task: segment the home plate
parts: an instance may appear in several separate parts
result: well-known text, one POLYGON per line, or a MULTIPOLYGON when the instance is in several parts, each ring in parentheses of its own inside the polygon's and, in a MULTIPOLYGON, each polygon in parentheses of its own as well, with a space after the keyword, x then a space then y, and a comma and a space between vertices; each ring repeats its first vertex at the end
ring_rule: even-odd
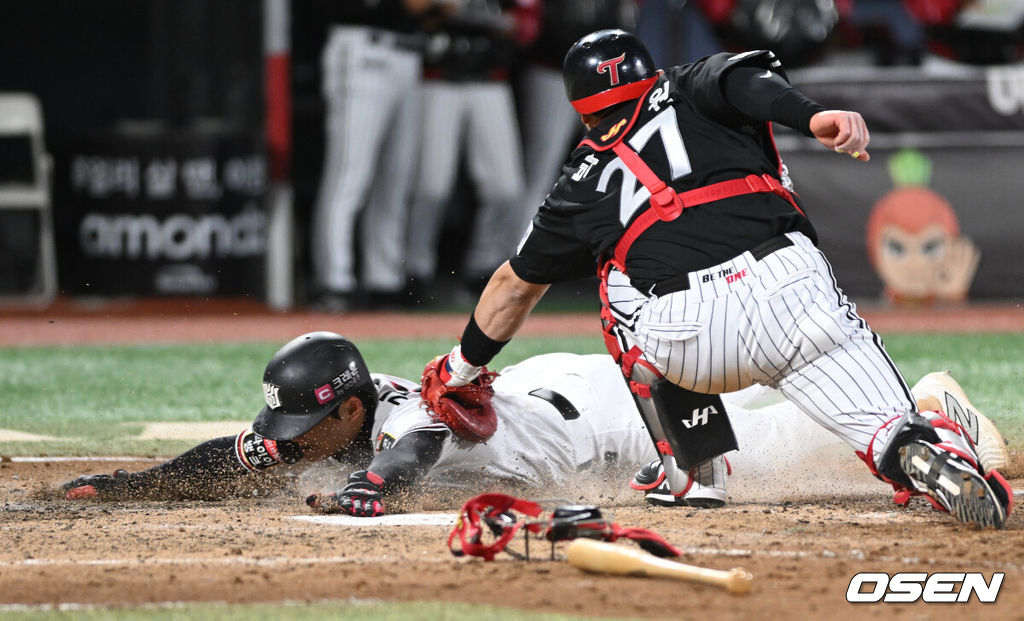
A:
POLYGON ((347 526, 395 526, 418 525, 440 525, 449 526, 455 523, 457 518, 456 514, 436 514, 413 513, 409 514, 399 514, 374 517, 360 517, 345 515, 307 515, 291 516, 291 519, 319 524, 347 526))

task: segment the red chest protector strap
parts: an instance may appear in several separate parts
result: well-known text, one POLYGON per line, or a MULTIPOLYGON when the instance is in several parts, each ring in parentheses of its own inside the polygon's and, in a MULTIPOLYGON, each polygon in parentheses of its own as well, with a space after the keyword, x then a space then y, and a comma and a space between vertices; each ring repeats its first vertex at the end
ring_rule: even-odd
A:
POLYGON ((670 221, 676 219, 685 208, 750 193, 772 192, 784 198, 803 214, 792 195, 776 178, 770 175, 749 175, 744 178, 724 181, 687 191, 680 194, 658 177, 633 149, 621 141, 611 148, 650 193, 650 208, 639 215, 630 225, 615 246, 612 261, 619 270, 625 272, 625 260, 630 247, 641 234, 657 221, 670 221))
POLYGON ((633 368, 636 364, 645 364, 660 376, 659 372, 643 360, 643 352, 639 347, 634 345, 627 351, 622 350, 614 329, 618 322, 612 312, 607 290, 608 286, 608 275, 612 266, 610 261, 604 261, 599 269, 598 276, 600 281, 599 286, 599 295, 601 302, 602 335, 606 348, 623 373, 631 392, 643 398, 650 398, 650 386, 631 380, 633 368))

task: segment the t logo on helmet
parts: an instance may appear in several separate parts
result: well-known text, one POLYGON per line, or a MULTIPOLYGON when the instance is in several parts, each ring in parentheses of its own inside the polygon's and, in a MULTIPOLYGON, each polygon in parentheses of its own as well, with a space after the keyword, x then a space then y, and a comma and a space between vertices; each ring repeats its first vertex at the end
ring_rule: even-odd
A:
POLYGON ((624 62, 626 53, 624 51, 621 55, 615 58, 603 61, 598 64, 596 70, 598 74, 609 73, 610 77, 611 86, 619 85, 619 77, 618 66, 624 62))

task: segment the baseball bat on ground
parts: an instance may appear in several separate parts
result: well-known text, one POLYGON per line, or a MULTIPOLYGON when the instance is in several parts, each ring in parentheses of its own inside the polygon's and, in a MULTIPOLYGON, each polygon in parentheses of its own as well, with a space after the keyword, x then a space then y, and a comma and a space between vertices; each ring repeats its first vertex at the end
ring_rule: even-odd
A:
POLYGON ((743 569, 738 567, 728 571, 718 570, 685 564, 657 557, 651 554, 638 550, 611 543, 582 538, 573 540, 569 545, 567 551, 569 563, 579 569, 590 572, 620 575, 657 576, 668 577, 723 587, 735 594, 742 594, 749 591, 752 581, 752 575, 743 569))

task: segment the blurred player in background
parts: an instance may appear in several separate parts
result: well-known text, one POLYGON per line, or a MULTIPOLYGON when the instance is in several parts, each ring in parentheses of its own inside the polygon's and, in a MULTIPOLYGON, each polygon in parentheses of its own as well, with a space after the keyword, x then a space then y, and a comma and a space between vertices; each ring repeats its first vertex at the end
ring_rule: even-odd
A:
POLYGON ((529 51, 529 61, 521 75, 519 98, 522 115, 522 129, 527 189, 521 211, 519 231, 525 230, 536 209, 557 179, 559 167, 583 133, 576 113, 566 101, 562 73, 562 63, 566 50, 578 39, 591 31, 609 28, 628 28, 635 20, 634 0, 547 0, 543 5, 540 33, 529 51))
POLYGON ((331 25, 322 55, 322 87, 326 110, 325 117, 326 140, 324 164, 311 224, 311 244, 319 306, 328 311, 344 311, 363 303, 359 295, 381 298, 397 297, 405 286, 403 242, 408 213, 408 199, 417 157, 419 97, 422 69, 422 15, 436 3, 432 0, 349 0, 334 2, 335 25, 331 25), (356 234, 361 241, 361 279, 356 276, 356 234))
POLYGON ((640 0, 636 29, 636 35, 644 41, 655 62, 662 66, 671 66, 694 61, 722 50, 723 46, 716 34, 707 12, 711 11, 724 20, 736 4, 735 0, 640 0))
POLYGON ((415 284, 414 289, 419 299, 430 300, 437 271, 439 238, 463 157, 479 204, 472 229, 464 232, 465 253, 460 276, 465 284, 475 285, 508 256, 519 233, 521 202, 524 180, 520 133, 510 79, 520 50, 536 37, 538 13, 534 0, 464 0, 455 11, 445 11, 428 25, 429 37, 425 58, 419 171, 410 214, 406 267, 415 284))

